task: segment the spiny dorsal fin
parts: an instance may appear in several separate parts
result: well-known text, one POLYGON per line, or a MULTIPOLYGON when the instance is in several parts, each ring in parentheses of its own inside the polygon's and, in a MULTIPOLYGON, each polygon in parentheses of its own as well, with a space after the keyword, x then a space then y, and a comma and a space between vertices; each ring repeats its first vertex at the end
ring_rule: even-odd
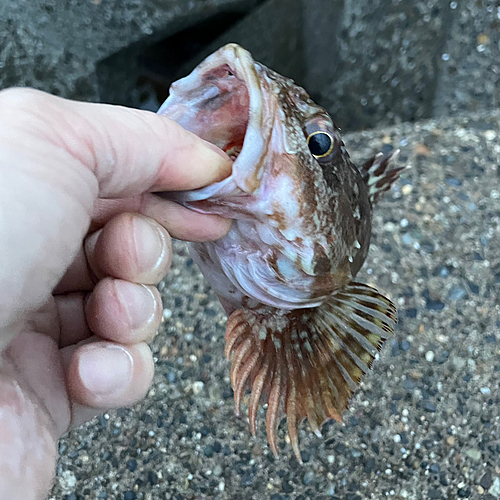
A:
POLYGON ((226 356, 232 358, 231 381, 235 396, 236 413, 239 414, 240 402, 246 389, 250 387, 249 418, 251 432, 255 435, 257 411, 261 399, 268 403, 266 426, 269 444, 274 455, 278 454, 276 439, 276 429, 282 417, 286 415, 290 440, 297 460, 301 462, 298 440, 298 424, 307 416, 311 429, 321 437, 320 429, 323 423, 330 419, 341 421, 342 415, 354 390, 358 387, 362 375, 367 372, 387 337, 392 334, 397 318, 395 306, 375 289, 363 284, 353 282, 333 295, 318 308, 286 311, 269 308, 255 310, 237 310, 229 317, 226 333, 226 356))
POLYGON ((376 203, 380 197, 382 193, 390 189, 392 185, 396 182, 400 175, 401 171, 407 167, 400 167, 389 169, 388 167, 396 161, 400 151, 399 149, 387 154, 379 153, 368 160, 362 165, 361 170, 362 175, 369 188, 369 194, 372 204, 376 203))

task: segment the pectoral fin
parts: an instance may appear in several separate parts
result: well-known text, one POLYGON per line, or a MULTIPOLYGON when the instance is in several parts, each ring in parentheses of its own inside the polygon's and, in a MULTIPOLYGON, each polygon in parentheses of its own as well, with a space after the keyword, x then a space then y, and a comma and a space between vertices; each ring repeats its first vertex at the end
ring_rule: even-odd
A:
POLYGON ((390 189, 393 184, 397 181, 401 172, 407 167, 388 168, 395 163, 400 151, 399 149, 385 155, 380 153, 372 157, 363 164, 361 168, 362 175, 369 188, 369 196, 372 204, 376 203, 382 194, 390 189))
POLYGON ((232 359, 231 381, 235 396, 236 413, 239 413, 240 402, 246 389, 251 388, 249 416, 251 431, 255 434, 258 404, 262 400, 268 404, 266 428, 271 449, 277 456, 276 429, 282 417, 286 415, 289 435, 297 460, 301 461, 298 439, 298 425, 303 418, 307 417, 312 430, 319 435, 322 424, 329 419, 340 421, 353 392, 358 386, 362 375, 368 371, 387 337, 392 334, 397 320, 396 308, 391 301, 369 286, 354 282, 332 295, 318 308, 285 311, 269 308, 255 310, 236 310, 229 318, 226 334, 226 355, 232 359))

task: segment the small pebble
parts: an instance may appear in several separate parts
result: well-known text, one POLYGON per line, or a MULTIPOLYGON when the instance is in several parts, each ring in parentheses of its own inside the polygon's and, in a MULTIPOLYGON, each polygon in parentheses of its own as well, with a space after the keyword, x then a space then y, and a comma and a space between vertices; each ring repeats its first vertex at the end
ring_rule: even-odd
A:
POLYGON ((488 493, 493 496, 497 498, 500 498, 500 479, 499 477, 495 477, 493 481, 493 482, 492 486, 488 489, 488 493))
POLYGON ((461 287, 455 286, 450 289, 450 290, 448 294, 448 298, 453 301, 457 301, 461 299, 467 295, 467 294, 466 290, 461 287))
POLYGON ((434 352, 432 351, 427 351, 425 355, 426 360, 429 362, 433 362, 434 358, 434 352))
POLYGON ((466 360, 463 358, 457 356, 453 356, 452 359, 452 363, 457 370, 461 370, 465 367, 466 363, 466 360))
POLYGON ((309 471, 305 473, 303 477, 303 484, 307 486, 312 482, 314 478, 314 473, 311 471, 309 471))
POLYGON ((407 340, 402 340, 400 346, 401 350, 404 351, 408 351, 410 349, 411 345, 407 340))
POLYGON ((401 239, 404 244, 409 246, 410 245, 413 243, 413 239, 411 235, 409 233, 405 233, 402 237, 401 239))
POLYGON ((495 139, 497 135, 495 131, 493 130, 486 130, 484 133, 486 140, 491 141, 495 140, 495 139))
POLYGON ((195 381, 192 385, 192 390, 194 395, 199 395, 202 391, 204 387, 204 383, 201 381, 195 381))
POLYGON ((492 476, 490 472, 486 472, 481 478, 479 482, 480 486, 481 486, 485 489, 483 490, 488 490, 491 486, 493 483, 493 481, 492 476))
POLYGON ((429 468, 432 473, 437 474, 440 472, 440 468, 438 464, 432 464, 429 468))
POLYGON ((60 485, 63 490, 69 490, 73 489, 76 485, 76 478, 73 472, 68 470, 64 471, 63 471, 59 479, 60 485))
POLYGON ((431 412, 433 413, 437 411, 437 408, 435 404, 430 402, 431 401, 426 401, 424 405, 424 409, 429 412, 431 412))
POLYGON ((489 395, 491 393, 490 388, 486 387, 482 387, 480 390, 482 394, 487 395, 489 395))
POLYGON ((172 311, 169 309, 163 309, 163 318, 165 321, 169 320, 172 316, 172 311))
POLYGON ((477 449, 473 448, 471 449, 467 449, 466 452, 465 452, 468 457, 475 461, 480 461, 481 459, 481 451, 477 449))

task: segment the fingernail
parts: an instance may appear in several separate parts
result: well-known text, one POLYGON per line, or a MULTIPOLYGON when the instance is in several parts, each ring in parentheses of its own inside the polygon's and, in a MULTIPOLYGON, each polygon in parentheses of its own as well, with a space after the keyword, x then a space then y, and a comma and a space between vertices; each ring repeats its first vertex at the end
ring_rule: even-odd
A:
POLYGON ((83 349, 80 355, 78 368, 80 378, 84 386, 91 392, 98 395, 110 395, 119 394, 128 389, 132 377, 133 369, 133 359, 129 352, 121 346, 110 344, 106 344, 94 345, 90 344, 83 349))
POLYGON ((146 219, 138 216, 133 218, 133 226, 134 236, 138 257, 138 263, 144 272, 153 270, 160 265, 165 257, 167 249, 167 243, 161 231, 146 219))
POLYGON ((157 307, 156 297, 150 289, 144 285, 140 285, 124 281, 115 281, 114 284, 116 293, 119 300, 126 312, 130 328, 135 330, 148 324, 154 319, 157 307))
MULTIPOLYGON (((204 146, 212 151, 216 153, 226 161, 222 162, 218 161, 216 166, 218 167, 218 174, 215 181, 219 181, 224 179, 230 175, 232 171, 232 166, 233 162, 227 154, 219 148, 213 144, 207 141, 203 141, 204 146)), ((211 160, 210 156, 208 159, 211 160)))
POLYGON ((230 158, 225 152, 215 145, 207 141, 203 140, 203 144, 210 149, 218 154, 223 158, 228 161, 231 162, 231 160, 230 158))

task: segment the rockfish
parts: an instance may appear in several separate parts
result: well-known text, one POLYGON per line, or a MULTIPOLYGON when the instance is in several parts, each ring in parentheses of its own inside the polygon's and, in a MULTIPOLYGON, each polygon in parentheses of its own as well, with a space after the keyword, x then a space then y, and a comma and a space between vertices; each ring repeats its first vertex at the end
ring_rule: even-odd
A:
POLYGON ((358 169, 350 159, 339 131, 326 111, 312 101, 304 89, 252 59, 248 52, 236 44, 228 44, 209 56, 188 76, 172 84, 169 97, 158 111, 226 152, 233 160, 232 175, 222 181, 198 190, 165 194, 193 210, 234 219, 229 233, 218 241, 190 244, 191 255, 218 296, 229 317, 226 332, 226 355, 232 360, 231 377, 237 415, 243 394, 250 387, 249 418, 251 432, 255 435, 257 410, 260 402, 267 403, 266 429, 271 450, 277 456, 276 428, 286 414, 290 441, 299 463, 298 425, 306 416, 312 429, 319 437, 322 424, 329 419, 339 420, 363 374, 367 372, 386 338, 393 333, 398 314, 393 303, 373 288, 353 280, 367 257, 371 235, 372 208, 378 197, 396 181, 402 168, 389 168, 395 154, 374 156, 358 169))

